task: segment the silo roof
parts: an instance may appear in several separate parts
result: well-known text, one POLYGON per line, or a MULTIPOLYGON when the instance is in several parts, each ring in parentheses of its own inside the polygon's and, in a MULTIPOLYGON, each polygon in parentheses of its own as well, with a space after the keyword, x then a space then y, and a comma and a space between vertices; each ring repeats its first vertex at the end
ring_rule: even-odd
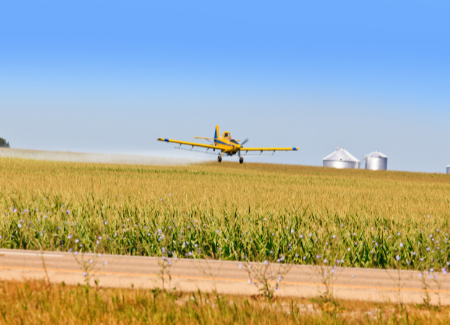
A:
POLYGON ((367 154, 364 158, 364 159, 368 157, 379 158, 386 158, 388 157, 380 152, 376 151, 374 152, 373 152, 369 154, 367 154))
POLYGON ((353 156, 347 151, 345 149, 341 148, 338 147, 335 152, 332 153, 324 158, 323 160, 330 161, 342 161, 355 162, 359 162, 359 160, 353 156))

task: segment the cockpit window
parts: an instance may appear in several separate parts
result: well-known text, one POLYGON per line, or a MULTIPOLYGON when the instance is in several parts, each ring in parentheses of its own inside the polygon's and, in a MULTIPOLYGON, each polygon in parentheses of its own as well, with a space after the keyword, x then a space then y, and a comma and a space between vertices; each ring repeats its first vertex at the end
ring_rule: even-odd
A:
POLYGON ((224 136, 227 137, 230 135, 227 133, 226 132, 224 136))

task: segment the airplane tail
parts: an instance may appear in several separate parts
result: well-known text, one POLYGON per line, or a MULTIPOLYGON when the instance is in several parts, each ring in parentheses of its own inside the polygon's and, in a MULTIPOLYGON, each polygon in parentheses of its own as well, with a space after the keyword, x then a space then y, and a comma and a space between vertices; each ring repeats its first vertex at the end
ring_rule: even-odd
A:
MULTIPOLYGON (((214 139, 217 139, 219 136, 220 135, 219 130, 219 125, 216 125, 215 133, 214 135, 214 139)), ((213 141, 216 142, 216 140, 213 141)))

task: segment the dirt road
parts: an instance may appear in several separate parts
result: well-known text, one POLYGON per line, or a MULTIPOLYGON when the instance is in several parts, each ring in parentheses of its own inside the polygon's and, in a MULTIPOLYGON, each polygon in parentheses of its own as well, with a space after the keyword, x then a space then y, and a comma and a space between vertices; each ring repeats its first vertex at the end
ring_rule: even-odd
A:
POLYGON ((400 299, 405 303, 421 303, 427 292, 434 303, 450 304, 450 276, 435 272, 419 276, 419 271, 403 271, 353 268, 298 266, 292 266, 289 270, 286 265, 276 263, 267 265, 254 263, 184 259, 170 259, 171 266, 161 258, 109 255, 97 256, 89 254, 79 254, 52 252, 43 252, 0 249, 0 279, 5 280, 41 279, 46 278, 45 269, 51 282, 64 282, 68 284, 85 283, 85 268, 90 268, 89 275, 92 286, 97 278, 99 285, 104 287, 145 288, 162 287, 163 278, 166 289, 175 287, 182 291, 211 291, 215 289, 220 293, 247 295, 257 294, 260 286, 260 276, 264 272, 274 276, 273 287, 280 274, 287 272, 275 294, 280 296, 313 297, 325 292, 327 288, 338 298, 377 301, 396 301, 400 299), (251 264, 250 277, 247 270, 251 264), (161 276, 164 268, 164 277, 161 276))

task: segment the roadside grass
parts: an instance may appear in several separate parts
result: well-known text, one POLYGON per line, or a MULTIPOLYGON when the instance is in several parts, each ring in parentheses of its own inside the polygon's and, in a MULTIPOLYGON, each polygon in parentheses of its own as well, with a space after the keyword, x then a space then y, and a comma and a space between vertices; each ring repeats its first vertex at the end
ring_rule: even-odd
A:
POLYGON ((419 305, 404 305, 400 307, 394 304, 347 301, 324 302, 319 299, 300 299, 278 298, 272 302, 258 297, 250 297, 222 295, 211 293, 183 293, 158 290, 95 288, 90 288, 84 285, 70 286, 63 284, 53 284, 49 287, 45 281, 32 281, 18 282, 2 281, 0 285, 0 324, 138 324, 147 323, 172 324, 343 324, 448 324, 450 320, 450 307, 429 308, 419 305))
POLYGON ((137 166, 52 162, 0 158, 0 247, 43 250, 179 257, 271 262, 399 269, 430 270, 446 273, 450 260, 449 227, 450 207, 450 175, 385 171, 339 170, 316 167, 263 164, 212 163, 178 167, 137 166))

